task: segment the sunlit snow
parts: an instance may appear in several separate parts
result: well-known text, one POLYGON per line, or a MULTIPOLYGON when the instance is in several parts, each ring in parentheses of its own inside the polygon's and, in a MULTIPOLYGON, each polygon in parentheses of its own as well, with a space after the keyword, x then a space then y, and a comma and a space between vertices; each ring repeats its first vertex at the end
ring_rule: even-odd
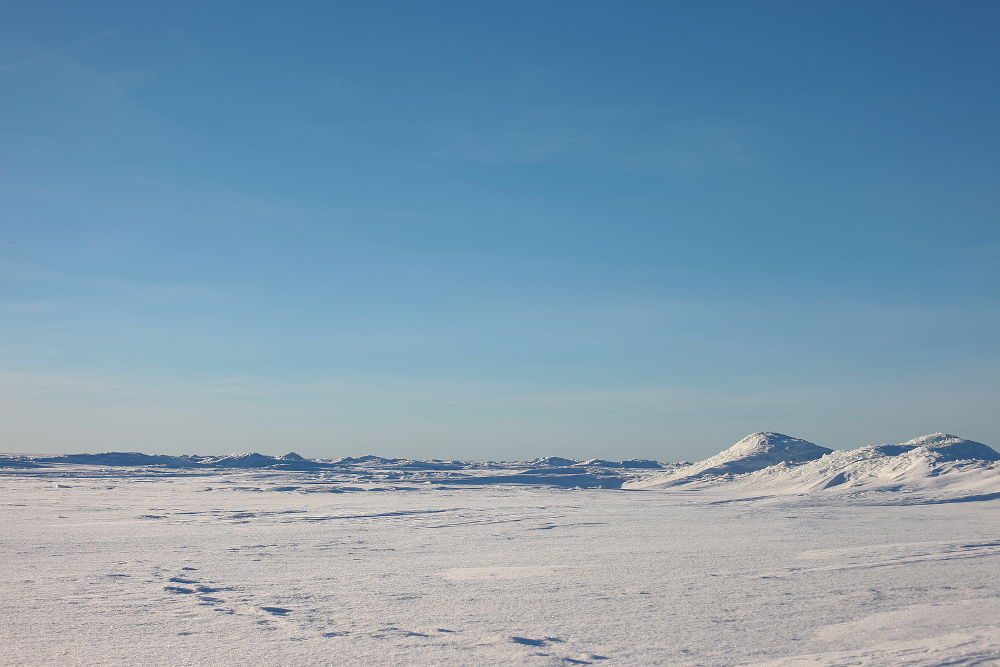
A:
POLYGON ((0 517, 3 563, 0 601, 4 664, 413 664, 638 665, 833 664, 904 665, 987 664, 1000 661, 1000 455, 987 446, 940 433, 903 443, 836 452, 780 433, 758 433, 705 461, 689 464, 543 458, 521 462, 418 461, 365 456, 326 460, 244 453, 217 457, 174 457, 127 453, 41 457, 7 455, 0 460, 0 517))

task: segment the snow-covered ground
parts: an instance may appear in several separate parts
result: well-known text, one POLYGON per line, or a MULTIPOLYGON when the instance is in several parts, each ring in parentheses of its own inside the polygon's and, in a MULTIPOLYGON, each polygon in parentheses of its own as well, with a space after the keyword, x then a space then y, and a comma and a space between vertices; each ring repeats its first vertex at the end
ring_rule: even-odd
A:
POLYGON ((780 434, 756 434, 706 464, 653 468, 646 461, 629 465, 551 460, 495 465, 358 459, 316 466, 305 460, 230 457, 135 467, 142 459, 103 459, 118 466, 18 459, 0 468, 0 651, 1 664, 347 664, 550 665, 573 664, 847 664, 896 665, 1000 664, 1000 473, 987 452, 941 435, 916 443, 835 453, 780 434))

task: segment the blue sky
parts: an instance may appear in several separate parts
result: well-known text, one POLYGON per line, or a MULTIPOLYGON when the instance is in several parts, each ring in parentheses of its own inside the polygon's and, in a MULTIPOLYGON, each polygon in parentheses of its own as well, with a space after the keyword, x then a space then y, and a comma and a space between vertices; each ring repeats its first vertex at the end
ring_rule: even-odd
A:
POLYGON ((325 456, 365 453, 427 457, 508 458, 542 455, 691 459, 709 455, 754 430, 776 430, 840 448, 946 431, 1000 446, 1000 198, 999 6, 995 2, 761 2, 407 2, 7 3, 0 29, 0 426, 4 450, 28 452, 127 450, 206 453, 243 450, 325 456))

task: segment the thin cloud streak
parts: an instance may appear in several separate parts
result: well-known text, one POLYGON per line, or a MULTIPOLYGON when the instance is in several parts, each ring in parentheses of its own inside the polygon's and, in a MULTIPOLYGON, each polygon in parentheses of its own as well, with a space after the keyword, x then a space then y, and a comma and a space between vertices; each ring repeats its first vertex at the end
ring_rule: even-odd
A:
POLYGON ((97 33, 71 43, 62 47, 46 50, 21 60, 6 64, 0 66, 0 72, 9 71, 37 62, 44 60, 53 56, 65 54, 78 48, 113 35, 116 31, 106 31, 97 33))
MULTIPOLYGON (((203 286, 162 283, 130 279, 107 278, 84 274, 75 274, 49 270, 41 266, 19 263, 8 263, 0 262, 0 277, 12 281, 51 284, 71 288, 77 293, 81 288, 92 291, 135 295, 147 298, 170 300, 217 300, 232 296, 227 291, 203 286)), ((55 302, 50 300, 46 302, 51 307, 55 302)))

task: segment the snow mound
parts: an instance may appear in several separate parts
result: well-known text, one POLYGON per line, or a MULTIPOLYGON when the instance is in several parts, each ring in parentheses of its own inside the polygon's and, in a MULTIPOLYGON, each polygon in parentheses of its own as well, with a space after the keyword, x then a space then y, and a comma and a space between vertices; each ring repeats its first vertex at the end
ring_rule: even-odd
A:
POLYGON ((778 433, 768 432, 759 432, 747 436, 728 449, 714 456, 694 464, 687 470, 687 474, 710 475, 732 475, 746 473, 780 463, 799 463, 813 460, 834 451, 828 448, 819 446, 808 441, 778 433))
POLYGON ((33 462, 32 461, 22 457, 6 456, 0 456, 0 467, 19 468, 33 468, 42 467, 41 465, 33 462))
POLYGON ((238 468, 256 468, 272 466, 280 462, 280 460, 273 457, 256 453, 240 452, 242 453, 233 453, 222 457, 206 460, 203 465, 215 467, 238 468))
POLYGON ((398 463, 401 459, 389 458, 373 455, 363 455, 356 457, 347 456, 334 459, 331 462, 335 464, 348 465, 384 465, 398 463))
POLYGON ((196 466, 197 462, 185 457, 178 457, 166 455, 146 454, 135 452, 105 452, 92 454, 83 453, 79 454, 67 454, 58 456, 33 458, 33 461, 39 463, 63 463, 104 466, 118 466, 133 467, 154 465, 175 468, 196 466))
POLYGON ((708 478, 741 475, 780 464, 799 464, 817 459, 834 451, 804 440, 775 432, 758 432, 745 437, 728 449, 714 456, 667 473, 628 484, 628 488, 654 488, 678 485, 708 478))
POLYGON ((874 448, 886 454, 897 454, 918 449, 923 449, 925 455, 934 457, 938 461, 978 460, 989 461, 1000 461, 1000 454, 990 447, 982 443, 963 439, 954 435, 942 433, 936 433, 918 437, 898 445, 884 445, 874 448))
POLYGON ((255 453, 235 453, 220 457, 204 460, 201 465, 211 467, 248 469, 262 468, 292 471, 307 471, 330 467, 329 464, 324 463, 302 457, 293 452, 279 457, 274 457, 254 452, 255 453))
POLYGON ((535 467, 566 467, 574 465, 578 463, 577 460, 554 456, 547 456, 538 458, 525 462, 528 465, 535 467))

